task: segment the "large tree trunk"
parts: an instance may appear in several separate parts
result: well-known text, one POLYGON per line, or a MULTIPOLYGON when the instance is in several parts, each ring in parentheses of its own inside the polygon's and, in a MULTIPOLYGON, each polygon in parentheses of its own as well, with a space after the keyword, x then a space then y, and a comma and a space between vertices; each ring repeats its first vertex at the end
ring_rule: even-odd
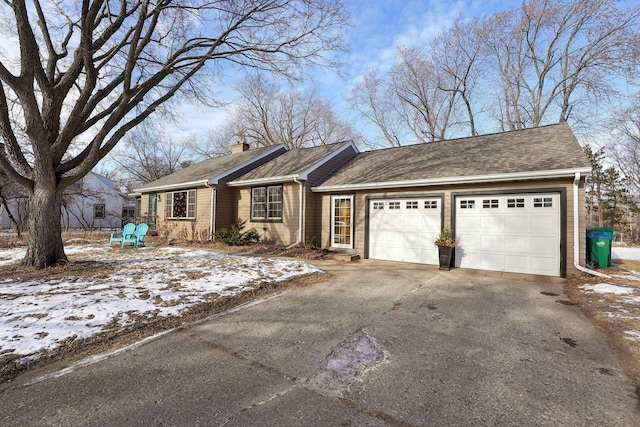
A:
POLYGON ((54 178, 52 182, 37 182, 35 187, 29 198, 29 233, 27 250, 22 265, 40 268, 65 263, 67 259, 63 247, 61 230, 61 205, 62 199, 54 178))

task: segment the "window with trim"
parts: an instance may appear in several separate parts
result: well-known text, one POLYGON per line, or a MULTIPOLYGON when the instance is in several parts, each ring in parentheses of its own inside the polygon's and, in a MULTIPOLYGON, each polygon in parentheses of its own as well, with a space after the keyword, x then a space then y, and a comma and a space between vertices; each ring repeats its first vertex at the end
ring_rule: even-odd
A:
POLYGON ((373 202, 373 209, 376 210, 383 210, 384 208, 384 202, 373 202))
POLYGON ((427 209, 437 209, 438 207, 438 201, 436 200, 428 200, 424 202, 424 208, 427 209))
POLYGON ((196 217, 196 189, 188 190, 169 192, 165 193, 165 217, 169 219, 192 219, 196 217))
POLYGON ((534 208, 538 208, 543 207, 545 208, 549 207, 553 207, 552 197, 543 197, 545 198, 539 197, 541 198, 534 198, 534 208))
POLYGON ((104 219, 105 217, 105 204, 94 204, 94 218, 97 219, 104 219))
POLYGON ((460 208, 463 209, 471 209, 475 208, 475 200, 461 200, 460 203, 460 208))
POLYGON ((282 221, 283 201, 283 188, 281 184, 276 186, 254 187, 251 191, 251 221, 257 221, 263 220, 266 221, 282 221))
POLYGON ((395 201, 397 202, 389 202, 389 209, 392 210, 400 209, 401 206, 399 201, 395 201))

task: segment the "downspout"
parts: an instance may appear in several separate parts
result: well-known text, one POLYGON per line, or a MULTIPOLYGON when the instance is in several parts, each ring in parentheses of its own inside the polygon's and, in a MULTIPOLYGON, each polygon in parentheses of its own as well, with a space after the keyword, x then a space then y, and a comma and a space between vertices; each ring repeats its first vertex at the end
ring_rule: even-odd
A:
POLYGON ((214 184, 213 186, 207 181, 205 181, 205 186, 211 189, 211 193, 210 216, 210 240, 214 240, 215 228, 215 206, 216 188, 214 184))
POLYGON ((580 271, 603 278, 611 278, 611 276, 580 266, 578 262, 579 258, 580 241, 579 226, 579 189, 580 173, 576 171, 573 186, 573 196, 574 202, 573 206, 574 228, 574 267, 580 271))
POLYGON ((303 223, 304 206, 303 189, 303 184, 297 177, 292 180, 299 185, 299 209, 298 240, 294 243, 286 247, 289 249, 302 243, 303 223))

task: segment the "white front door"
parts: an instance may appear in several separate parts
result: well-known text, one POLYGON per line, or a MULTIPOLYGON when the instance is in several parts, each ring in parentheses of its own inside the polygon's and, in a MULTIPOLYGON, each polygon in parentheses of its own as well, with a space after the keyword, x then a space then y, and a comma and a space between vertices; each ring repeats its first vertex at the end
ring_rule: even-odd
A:
POLYGON ((456 196, 456 212, 455 233, 458 243, 456 250, 457 263, 460 267, 499 271, 556 276, 560 276, 560 194, 515 194, 517 195, 456 196))
POLYGON ((369 230, 368 257, 374 259, 411 262, 438 265, 438 251, 434 243, 441 230, 441 198, 433 198, 417 197, 415 198, 405 198, 375 199, 369 200, 369 230))
POLYGON ((332 209, 331 214, 331 246, 337 248, 353 248, 353 196, 349 195, 347 196, 331 196, 331 203, 332 209))

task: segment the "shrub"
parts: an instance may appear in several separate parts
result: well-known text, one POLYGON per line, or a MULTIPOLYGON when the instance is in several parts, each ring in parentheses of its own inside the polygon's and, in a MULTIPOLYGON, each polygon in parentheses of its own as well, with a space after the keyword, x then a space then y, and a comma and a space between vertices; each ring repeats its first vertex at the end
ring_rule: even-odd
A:
POLYGON ((242 220, 239 218, 235 220, 230 229, 222 229, 214 233, 215 240, 231 246, 242 246, 260 242, 260 236, 257 230, 254 228, 244 231, 246 220, 242 220))

